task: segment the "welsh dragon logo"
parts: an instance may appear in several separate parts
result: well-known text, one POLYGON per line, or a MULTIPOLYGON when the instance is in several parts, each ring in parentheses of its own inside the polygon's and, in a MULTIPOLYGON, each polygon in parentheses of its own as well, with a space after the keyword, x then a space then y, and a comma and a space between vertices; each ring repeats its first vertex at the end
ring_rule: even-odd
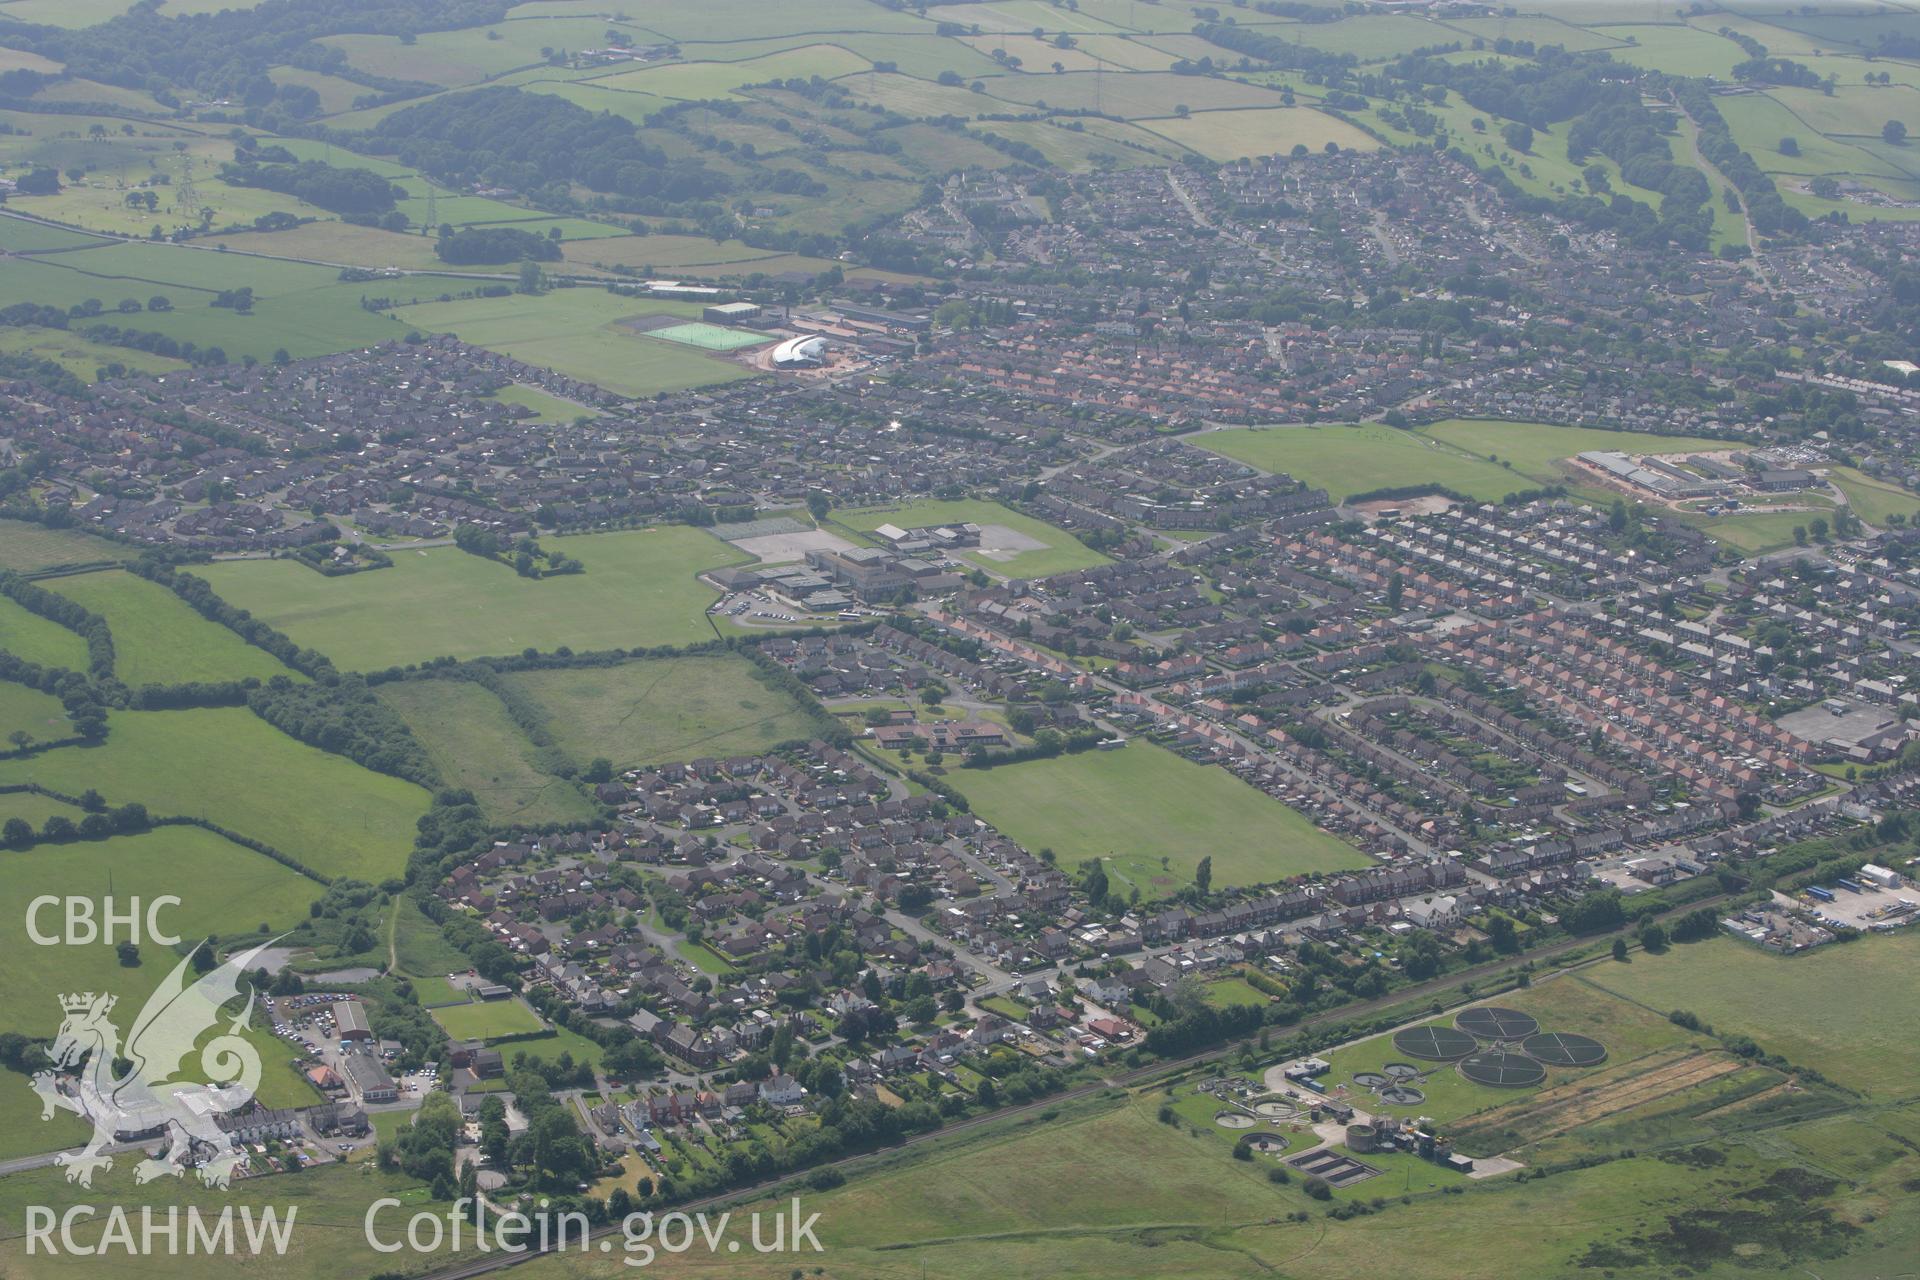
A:
POLYGON ((219 1129, 215 1116, 249 1107, 260 1079, 261 1064, 258 1050, 242 1036, 256 997, 250 989, 245 1008, 228 1022, 226 1030, 200 1047, 201 1037, 221 1021, 221 1008, 240 996, 240 977, 267 943, 227 960, 194 982, 187 973, 195 952, 189 952, 146 1001, 124 1041, 109 1018, 118 997, 90 992, 60 996, 64 1018, 49 1053, 55 1069, 38 1072, 31 1083, 43 1102, 42 1120, 51 1120, 57 1107, 91 1121, 95 1132, 84 1149, 58 1155, 68 1180, 89 1188, 95 1171, 112 1168, 114 1157, 103 1152, 122 1133, 163 1127, 170 1145, 160 1157, 143 1159, 136 1169, 136 1182, 143 1184, 162 1175, 181 1177, 188 1163, 200 1156, 199 1174, 206 1186, 226 1188, 243 1158, 219 1129), (176 1080, 197 1050, 201 1077, 224 1085, 176 1080), (61 1088, 59 1072, 81 1067, 72 1093, 61 1088), (114 1070, 123 1061, 131 1065, 120 1075, 114 1070))

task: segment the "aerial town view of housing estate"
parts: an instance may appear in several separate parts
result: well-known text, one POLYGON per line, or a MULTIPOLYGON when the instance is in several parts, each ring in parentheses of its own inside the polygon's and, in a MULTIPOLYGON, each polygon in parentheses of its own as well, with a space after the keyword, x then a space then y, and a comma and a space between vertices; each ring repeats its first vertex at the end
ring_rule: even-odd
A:
POLYGON ((1920 144, 1919 0, 0 0, 0 1276, 282 1280, 604 1280, 639 1273, 752 1280, 1890 1279, 1920 1273, 1920 144))

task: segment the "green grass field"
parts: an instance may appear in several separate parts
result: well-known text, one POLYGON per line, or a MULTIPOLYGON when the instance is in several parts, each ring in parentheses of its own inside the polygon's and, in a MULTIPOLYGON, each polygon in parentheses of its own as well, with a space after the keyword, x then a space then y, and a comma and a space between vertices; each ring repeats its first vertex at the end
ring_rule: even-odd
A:
POLYGON ((0 682, 0 739, 9 739, 17 732, 27 733, 36 741, 45 741, 68 736, 72 731, 61 702, 53 696, 25 686, 9 682, 0 682))
POLYGON ((605 1050, 599 1043, 566 1028, 555 1027, 549 1035, 524 1041, 515 1041, 504 1049, 504 1055, 509 1062, 520 1053, 555 1064, 562 1055, 570 1055, 575 1062, 585 1062, 597 1068, 604 1058, 605 1050))
POLYGON ((29 572, 63 566, 122 561, 133 557, 131 548, 78 530, 48 528, 41 525, 0 518, 0 569, 29 572))
POLYGON ((472 962, 446 942, 439 927, 405 894, 394 899, 391 918, 397 967, 400 971, 419 979, 466 971, 472 962))
POLYGON ((975 523, 985 526, 998 526, 1043 545, 1033 549, 1017 549, 997 542, 991 537, 984 537, 981 547, 958 553, 967 561, 1001 577, 1038 578, 1108 563, 1106 556, 1085 546, 1069 532, 993 502, 978 500, 951 501, 923 500, 901 506, 834 510, 828 519, 857 534, 864 534, 885 523, 908 529, 938 524, 975 523))
POLYGON ((1842 1085, 1879 1098, 1911 1096, 1915 1070, 1920 1064, 1909 1028, 1920 1013, 1920 985, 1911 981, 1920 953, 1920 932, 1905 930, 1890 936, 1870 936, 1854 944, 1827 946, 1798 957, 1779 957, 1726 938, 1674 950, 1663 956, 1640 956, 1629 966, 1600 967, 1589 972, 1592 982, 1662 1015, 1675 1009, 1690 1010, 1722 1032, 1744 1033, 1794 1063, 1815 1068, 1842 1085))
POLYGON ((488 819, 501 824, 528 825, 593 821, 599 810, 573 784, 540 768, 534 749, 493 692, 468 680, 443 680, 394 682, 378 687, 377 697, 400 714, 422 745, 447 785, 472 791, 488 819))
POLYGON ((544 1025, 535 1013, 517 999, 480 1002, 434 1009, 431 1016, 455 1039, 487 1039, 538 1032, 544 1025))
POLYGON ((1379 489, 1434 484, 1489 502, 1532 484, 1496 465, 1438 444, 1420 434, 1372 424, 1353 427, 1332 426, 1251 428, 1204 432, 1191 438, 1194 444, 1264 470, 1287 474, 1311 486, 1326 489, 1336 500, 1379 489))
POLYGON ((26 660, 42 665, 83 672, 88 669, 88 645, 78 634, 28 610, 10 599, 0 598, 0 647, 26 660))
POLYGON ((29 822, 36 830, 40 829, 48 818, 57 814, 77 823, 84 815, 84 811, 75 806, 30 792, 17 791, 0 793, 0 822, 17 817, 29 822))
POLYGON ((106 620, 115 640, 115 675, 130 686, 220 681, 256 677, 262 680, 293 673, 266 651, 245 642, 235 633, 202 617, 169 589, 128 572, 118 570, 57 578, 47 585, 106 620))
POLYGON ((1894 484, 1868 476, 1850 467, 1836 467, 1831 474, 1832 481, 1847 497, 1849 506, 1860 519, 1877 526, 1885 525, 1890 515, 1898 514, 1911 519, 1920 512, 1920 497, 1894 484))
POLYGON ((107 1205, 125 1206, 137 1233, 141 1206, 153 1206, 156 1225, 166 1223, 168 1207, 181 1208, 179 1253, 157 1252, 127 1265, 128 1254, 111 1245, 99 1256, 42 1250, 29 1259, 21 1231, 9 1231, 0 1241, 0 1266, 12 1273, 67 1280, 126 1265, 163 1280, 180 1280, 226 1274, 269 1274, 277 1280, 320 1280, 392 1270, 404 1256, 409 1273, 425 1264, 418 1254, 379 1254, 369 1244, 361 1224, 372 1201, 390 1197, 400 1202, 383 1210, 376 1227, 380 1240, 404 1239, 405 1224, 412 1213, 431 1210, 444 1223, 447 1206, 433 1203, 426 1189, 399 1174, 382 1173, 369 1166, 323 1166, 292 1175, 244 1179, 225 1191, 204 1188, 196 1178, 159 1178, 141 1187, 133 1181, 138 1157, 122 1156, 111 1171, 97 1175, 91 1190, 66 1182, 62 1168, 41 1169, 0 1178, 0 1210, 11 1223, 25 1223, 27 1205, 46 1206, 58 1215, 77 1205, 96 1209, 75 1219, 76 1244, 97 1244, 108 1228, 107 1205), (224 1207, 234 1207, 235 1254, 217 1259, 187 1252, 185 1207, 197 1207, 210 1228, 224 1207), (282 1223, 293 1219, 287 1251, 268 1260, 244 1251, 245 1232, 238 1211, 250 1207, 256 1216, 271 1206, 282 1223))
POLYGON ((1216 161, 1230 161, 1241 157, 1290 153, 1295 146, 1304 145, 1317 154, 1331 142, 1342 150, 1374 151, 1380 144, 1357 127, 1307 106, 1269 107, 1198 112, 1186 117, 1144 118, 1135 122, 1142 128, 1216 161))
POLYGON ((85 381, 93 382, 101 369, 117 364, 135 373, 165 373, 189 367, 185 362, 124 347, 96 342, 64 330, 30 326, 19 326, 0 331, 0 351, 40 360, 49 360, 85 381))
MULTIPOLYGON (((219 347, 234 361, 249 355, 265 362, 282 348, 295 357, 321 355, 404 337, 406 329, 393 320, 360 307, 364 285, 338 282, 337 269, 174 245, 116 243, 57 256, 0 260, 0 295, 49 305, 70 306, 97 299, 112 310, 124 297, 143 302, 156 295, 170 298, 173 310, 143 313, 122 323, 127 327, 160 333, 204 347, 219 347), (210 305, 219 289, 253 286, 258 300, 248 315, 210 305)), ((411 299, 414 287, 425 297, 437 296, 444 284, 432 276, 407 281, 401 300, 411 299)))
POLYGON ((554 396, 540 389, 513 383, 494 394, 495 399, 504 403, 520 405, 532 409, 538 416, 527 421, 540 424, 570 423, 581 417, 599 417, 599 411, 577 403, 554 396))
MULTIPOLYGON (((424 303, 400 308, 398 316, 410 326, 427 331, 452 333, 463 340, 634 397, 736 381, 752 376, 751 369, 684 345, 651 339, 618 322, 635 314, 676 310, 672 304, 622 297, 597 289, 561 289, 533 297, 521 295, 424 303)), ((697 315, 697 307, 682 312, 697 315)))
MULTIPOLYGON (((0 948, 14 977, 0 992, 0 1018, 7 1028, 45 1036, 57 1027, 61 1014, 53 995, 70 989, 118 992, 129 1022, 140 1001, 179 959, 172 949, 141 939, 141 965, 133 969, 119 965, 112 945, 36 945, 28 935, 25 903, 42 895, 88 897, 98 901, 111 894, 119 905, 136 896, 144 902, 168 893, 181 899, 179 906, 162 909, 157 919, 164 929, 187 940, 251 932, 264 922, 278 933, 306 919, 308 904, 321 895, 322 887, 269 858, 196 827, 172 826, 105 841, 41 846, 0 859, 0 878, 7 899, 22 905, 0 918, 0 948)), ((43 910, 38 925, 43 934, 61 934, 60 907, 43 910)))
POLYGON ((518 672, 502 677, 507 685, 546 713, 546 726, 558 746, 578 764, 604 756, 620 767, 760 752, 777 743, 817 735, 818 727, 809 711, 786 693, 764 684, 759 669, 746 659, 729 656, 703 656, 630 662, 615 666, 518 672))
POLYGON ((1805 526, 1818 512, 1798 511, 1794 512, 1746 512, 1711 518, 1682 512, 1680 518, 1713 538, 1749 556, 1794 545, 1793 529, 1805 526))
POLYGON ((448 547, 398 553, 392 567, 329 579, 288 561, 232 561, 204 566, 204 574, 223 597, 327 656, 344 669, 373 670, 449 655, 460 658, 516 653, 528 647, 550 650, 564 644, 580 650, 692 643, 714 636, 703 612, 718 594, 696 580, 696 573, 743 561, 742 554, 700 530, 680 525, 630 531, 543 539, 543 545, 583 561, 585 573, 536 580, 518 577, 510 567, 448 547))
POLYGON ((319 874, 377 881, 402 873, 417 819, 429 801, 423 789, 297 742, 240 707, 155 712, 117 711, 110 714, 108 740, 97 747, 67 747, 24 759, 0 761, 0 782, 36 782, 69 795, 94 787, 113 804, 139 800, 155 815, 197 816, 283 851, 319 874))
POLYGON ((1303 816, 1218 768, 1196 765, 1150 743, 1137 739, 1121 750, 1095 751, 981 770, 952 770, 948 780, 967 796, 976 813, 1030 849, 1052 848, 1067 868, 1087 858, 1103 857, 1110 880, 1139 888, 1143 898, 1162 897, 1190 884, 1199 859, 1211 856, 1215 887, 1276 881, 1308 872, 1328 872, 1370 865, 1359 851, 1313 826, 1303 816))

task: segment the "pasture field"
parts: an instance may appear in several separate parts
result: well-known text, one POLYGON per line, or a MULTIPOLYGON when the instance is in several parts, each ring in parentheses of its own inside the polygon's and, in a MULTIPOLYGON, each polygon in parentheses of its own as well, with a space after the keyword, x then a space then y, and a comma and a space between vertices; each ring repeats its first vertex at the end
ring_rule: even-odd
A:
POLYGON ((1814 89, 1776 88, 1769 93, 1811 127, 1824 135, 1852 136, 1879 139, 1882 126, 1890 119, 1913 123, 1910 127, 1920 126, 1920 89, 1906 84, 1896 84, 1885 87, 1860 85, 1838 88, 1830 95, 1814 89))
POLYGON ((1411 16, 1389 15, 1348 17, 1334 22, 1307 24, 1297 34, 1302 43, 1333 53, 1350 53, 1363 62, 1383 61, 1425 47, 1468 42, 1453 25, 1411 16))
POLYGON ((477 1002, 434 1009, 431 1015, 452 1038, 459 1039, 492 1039, 541 1031, 544 1025, 538 1015, 515 997, 493 1001, 477 1002))
POLYGON ((691 61, 615 73, 582 81, 597 88, 647 93, 673 100, 710 100, 734 97, 734 90, 742 86, 796 78, 806 79, 816 75, 829 80, 868 70, 872 64, 857 54, 834 44, 813 44, 759 57, 735 61, 700 62, 691 61))
POLYGON ((1354 126, 1307 106, 1198 112, 1185 118, 1167 118, 1136 121, 1141 127, 1217 161, 1228 161, 1247 156, 1288 153, 1301 144, 1318 153, 1331 143, 1343 150, 1376 151, 1378 142, 1354 126))
MULTIPOLYGON (((1165 162, 1169 154, 1179 150, 1158 136, 1136 126, 1089 120, 1075 121, 1083 127, 1076 129, 1043 122, 1009 122, 994 120, 968 126, 973 131, 1033 145, 1054 165, 1079 173, 1102 167, 1134 167, 1165 162)), ((1005 157, 991 152, 995 165, 1005 163, 1005 157)))
POLYGON ((1335 500, 1380 489, 1433 483, 1483 501, 1496 501, 1508 493, 1533 486, 1525 478, 1416 433, 1375 424, 1352 426, 1285 426, 1208 431, 1191 437, 1191 443, 1266 471, 1288 474, 1310 486, 1325 488, 1335 500))
POLYGON ((16 216, 0 216, 0 249, 15 253, 31 253, 98 246, 104 242, 100 237, 49 225, 16 216))
MULTIPOLYGON (((868 73, 850 79, 844 86, 855 98, 913 118, 952 116, 968 119, 985 114, 1018 113, 1019 104, 995 96, 991 90, 975 93, 960 85, 947 85, 898 73, 868 73)), ((1011 85, 1015 78, 1003 76, 992 80, 979 80, 982 85, 1011 85)))
POLYGON ((72 796, 94 787, 114 805, 138 800, 154 814, 200 817, 278 849, 323 876, 349 876, 374 883, 402 872, 418 816, 427 809, 428 793, 413 784, 369 771, 350 761, 294 741, 241 707, 168 711, 115 711, 110 714, 108 740, 100 746, 62 748, 29 758, 0 761, 0 783, 35 782, 72 796))
POLYGON ((0 598, 0 647, 26 660, 45 666, 60 667, 85 673, 88 668, 88 645, 78 634, 32 612, 10 599, 0 598))
POLYGON ((36 741, 47 741, 69 736, 71 728, 59 699, 23 685, 0 680, 0 739, 10 739, 15 732, 27 733, 36 741))
MULTIPOLYGON (((12 978, 0 994, 0 1014, 7 1029, 37 1036, 50 1036, 60 1024, 59 993, 88 990, 110 992, 119 996, 119 1024, 125 1031, 141 1003, 179 961, 175 949, 141 941, 139 966, 123 966, 111 944, 38 946, 29 936, 24 903, 42 895, 150 899, 171 893, 181 905, 162 909, 163 926, 182 938, 197 941, 209 935, 251 934, 262 922, 281 931, 305 919, 309 903, 320 895, 320 886, 265 857, 195 827, 168 827, 105 841, 41 847, 0 860, 0 879, 9 901, 24 904, 0 921, 0 953, 7 957, 12 978)), ((268 1075, 289 1056, 285 1044, 256 1031, 268 1075)), ((62 931, 58 908, 43 912, 38 926, 44 934, 62 931)), ((286 1073, 310 1101, 311 1093, 290 1071, 286 1073)))
MULTIPOLYGON (((176 1254, 166 1253, 163 1241, 151 1257, 137 1259, 137 1270, 158 1280, 193 1280, 230 1271, 272 1275, 277 1280, 323 1280, 395 1269, 396 1255, 375 1252, 360 1225, 372 1200, 390 1197, 397 1200, 377 1221, 379 1237, 386 1241, 389 1226, 400 1234, 412 1213, 431 1210, 443 1223, 448 1206, 434 1202, 426 1188, 400 1174, 380 1172, 371 1165, 319 1165, 295 1175, 242 1179, 225 1191, 205 1189, 196 1178, 160 1178, 142 1186, 134 1183, 135 1157, 121 1156, 111 1171, 97 1174, 91 1191, 66 1182, 62 1168, 40 1169, 0 1178, 0 1210, 11 1222, 25 1223, 27 1205, 44 1205, 61 1215, 74 1206, 100 1207, 75 1221, 77 1244, 97 1244, 107 1229, 107 1204, 124 1206, 137 1228, 142 1206, 151 1206, 156 1224, 165 1224, 169 1207, 180 1207, 181 1246, 176 1254), (286 1251, 268 1263, 246 1251, 212 1263, 204 1254, 186 1252, 186 1207, 196 1206, 210 1227, 223 1208, 233 1206, 235 1247, 245 1249, 239 1209, 250 1206, 256 1217, 271 1206, 281 1223, 293 1222, 286 1251)), ((116 1268, 118 1249, 110 1245, 104 1256, 83 1256, 62 1250, 52 1257, 44 1247, 29 1259, 24 1234, 15 1230, 0 1240, 0 1266, 15 1274, 74 1280, 116 1268)), ((406 1118, 410 1113, 377 1113, 406 1118)))
POLYGON ((62 566, 116 562, 132 559, 132 548, 74 529, 56 529, 33 523, 0 518, 0 569, 27 573, 62 566))
MULTIPOLYGON (((1277 91, 1242 82, 1155 72, 1109 73, 1071 72, 1058 75, 1032 76, 1003 76, 985 80, 988 95, 1014 102, 1072 110, 1097 110, 1126 119, 1175 116, 1182 104, 1195 113, 1236 108, 1278 107, 1281 100, 1277 91)), ((858 77, 848 87, 860 84, 858 77)))
POLYGON ((321 114, 334 114, 351 109, 355 100, 370 93, 367 87, 341 77, 290 66, 284 66, 271 69, 270 78, 278 85, 297 85, 313 89, 320 96, 321 114))
POLYGON ((777 743, 816 735, 819 726, 808 710, 786 693, 766 685, 754 663, 734 656, 694 656, 629 662, 613 666, 514 672, 502 677, 507 687, 545 713, 546 727, 561 750, 580 765, 600 756, 611 760, 617 768, 759 752, 777 743))
POLYGON ((983 539, 983 547, 958 552, 961 558, 996 575, 1021 578, 1039 578, 1109 563, 1107 556, 1086 546, 1068 532, 993 502, 980 500, 945 501, 923 500, 902 506, 834 510, 828 520, 859 536, 888 523, 907 529, 939 524, 974 523, 984 526, 1000 526, 1041 545, 1034 549, 996 551, 992 538, 983 539))
POLYGON ((434 252, 434 240, 424 237, 334 221, 318 221, 279 231, 247 232, 210 238, 214 245, 234 252, 272 257, 296 258, 341 266, 362 266, 376 270, 392 268, 429 271, 445 265, 434 252))
MULTIPOLYGON (((765 269, 757 264, 783 255, 736 240, 715 241, 711 238, 675 234, 654 234, 643 236, 626 235, 594 239, 573 239, 562 241, 563 258, 570 264, 586 264, 650 274, 654 270, 688 270, 703 276, 742 275, 765 269)), ((833 265, 818 259, 822 272, 833 265)), ((646 303, 648 299, 632 299, 624 301, 646 303)), ((685 313, 697 317, 697 309, 685 313)))
POLYGON ((1679 1008, 1695 1013, 1719 1032, 1744 1034, 1795 1064, 1814 1068, 1839 1084, 1879 1099, 1908 1096, 1920 1058, 1907 1028, 1920 1013, 1920 985, 1910 981, 1920 954, 1920 933, 1910 929, 1849 944, 1826 946, 1800 956, 1780 957, 1726 938, 1676 949, 1663 956, 1636 956, 1633 965, 1589 969, 1590 980, 1604 989, 1661 1014, 1679 1008))
POLYGON ((1733 66, 1748 57, 1738 45, 1713 31, 1664 24, 1643 25, 1596 26, 1588 29, 1622 43, 1607 50, 1614 60, 1636 67, 1681 76, 1712 76, 1724 81, 1730 80, 1733 66))
POLYGON ((1213 884, 1218 887, 1271 882, 1310 872, 1329 872, 1368 866, 1370 861, 1354 848, 1313 826, 1305 817, 1221 769, 1196 764, 1138 738, 1116 751, 1092 751, 983 769, 952 769, 947 779, 967 796, 975 812, 1030 849, 1052 848, 1063 866, 1071 867, 1088 858, 1102 858, 1110 879, 1138 888, 1144 898, 1161 898, 1189 885, 1202 857, 1212 857, 1213 884))
POLYGON ((1852 143, 1826 138, 1769 95, 1755 94, 1722 100, 1718 105, 1733 137, 1761 168, 1771 174, 1809 177, 1824 174, 1879 178, 1899 177, 1901 172, 1852 143), (1779 150, 1782 138, 1793 138, 1799 149, 1799 155, 1785 155, 1779 150))
MULTIPOLYGON (((650 339, 618 323, 637 313, 676 309, 655 300, 627 298, 598 289, 574 288, 528 297, 477 298, 403 306, 395 313, 411 327, 433 332, 448 332, 468 342, 590 382, 620 394, 637 397, 735 381, 754 376, 749 368, 682 345, 650 339)), ((697 317, 697 307, 680 312, 697 317)))
POLYGON ((489 820, 502 824, 525 825, 592 821, 598 811, 575 785, 540 768, 536 751, 492 692, 468 680, 396 681, 378 687, 377 696, 405 720, 447 785, 471 791, 489 820))
POLYGON ((0 823, 16 817, 28 822, 38 831, 49 817, 57 815, 64 816, 77 823, 84 815, 84 811, 75 806, 27 791, 0 792, 0 823))
POLYGON ((543 93, 562 98, 590 111, 607 112, 636 124, 644 124, 650 116, 674 103, 667 99, 636 91, 624 91, 566 80, 529 79, 521 86, 530 92, 543 93))
POLYGON ((101 369, 118 364, 135 373, 164 373, 187 368, 185 361, 156 355, 130 348, 99 343, 65 330, 33 326, 17 326, 0 331, 0 351, 52 362, 85 381, 93 382, 101 369))
POLYGON ((447 656, 468 658, 566 646, 581 650, 686 644, 714 637, 704 611, 717 594, 697 580, 697 573, 744 561, 744 555, 697 528, 658 526, 638 530, 542 539, 542 545, 581 560, 585 572, 536 580, 519 577, 509 566, 447 547, 399 552, 392 567, 328 579, 289 561, 228 561, 200 567, 219 594, 349 670, 375 670, 447 656))
POLYGON ((1856 515, 1870 524, 1885 525, 1889 516, 1899 514, 1911 519, 1920 512, 1920 497, 1894 484, 1868 476, 1851 467, 1836 467, 1829 478, 1847 497, 1849 506, 1856 515))
MULTIPOLYGON (((1577 25, 1560 17, 1502 17, 1495 18, 1449 18, 1442 24, 1446 29, 1484 40, 1490 48, 1495 41, 1504 38, 1516 41, 1531 41, 1537 46, 1558 45, 1572 52, 1611 48, 1620 43, 1617 39, 1593 28, 1577 25)), ((1573 16, 1579 16, 1579 11, 1574 9, 1573 16)))
MULTIPOLYGON (((46 74, 58 74, 65 64, 41 55, 17 49, 0 47, 0 72, 19 70, 28 70, 46 74)), ((5 15, 6 9, 0 9, 0 17, 5 15)))
POLYGON ((604 41, 608 24, 587 16, 549 18, 538 21, 510 21, 456 30, 425 32, 408 44, 394 36, 359 34, 325 36, 317 43, 343 51, 352 67, 372 75, 430 83, 447 87, 480 83, 515 69, 545 64, 541 47, 575 49, 599 47, 604 41))
POLYGON ((115 676, 130 686, 208 682, 256 677, 264 681, 276 675, 297 676, 266 651, 247 643, 232 631, 206 619, 167 588, 120 569, 51 579, 46 585, 106 620, 115 642, 115 676))
MULTIPOLYGON (((265 362, 282 349, 297 358, 330 353, 403 337, 407 331, 395 321, 360 307, 366 286, 337 281, 337 271, 327 268, 172 245, 117 244, 56 255, 0 261, 0 295, 68 308, 93 298, 111 309, 124 297, 144 303, 152 296, 168 296, 174 309, 102 318, 126 327, 161 333, 205 347, 220 346, 232 360, 249 355, 265 362), (210 306, 217 291, 244 285, 255 287, 257 302, 249 315, 210 306)), ((421 277, 404 285, 438 296, 434 277, 421 277)))
POLYGON ((9 1070, 0 1074, 0 1161, 83 1145, 93 1132, 88 1123, 72 1113, 59 1110, 51 1120, 41 1121, 41 1100, 33 1093, 29 1076, 9 1070))

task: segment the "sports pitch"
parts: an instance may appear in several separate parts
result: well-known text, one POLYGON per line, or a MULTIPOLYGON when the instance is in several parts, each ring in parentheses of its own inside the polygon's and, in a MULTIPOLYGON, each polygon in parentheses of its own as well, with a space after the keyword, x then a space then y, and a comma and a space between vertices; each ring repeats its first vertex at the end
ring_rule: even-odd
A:
POLYGON ((648 336, 715 351, 729 351, 764 344, 771 340, 767 335, 738 330, 702 322, 688 322, 649 331, 648 336))

